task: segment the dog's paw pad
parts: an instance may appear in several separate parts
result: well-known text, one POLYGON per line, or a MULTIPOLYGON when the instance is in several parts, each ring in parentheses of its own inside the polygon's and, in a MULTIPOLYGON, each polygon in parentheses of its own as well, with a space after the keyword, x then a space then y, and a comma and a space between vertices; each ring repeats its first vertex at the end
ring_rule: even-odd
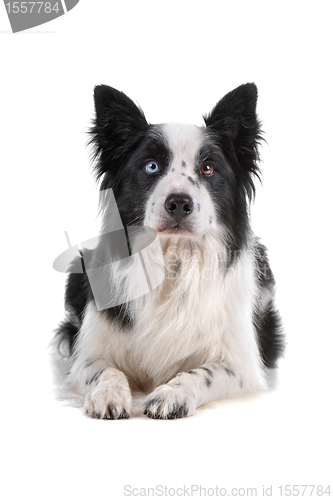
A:
POLYGON ((144 414, 153 419, 172 419, 185 417, 193 414, 196 406, 195 403, 195 396, 184 388, 172 386, 164 385, 159 387, 145 399, 144 406, 144 414))

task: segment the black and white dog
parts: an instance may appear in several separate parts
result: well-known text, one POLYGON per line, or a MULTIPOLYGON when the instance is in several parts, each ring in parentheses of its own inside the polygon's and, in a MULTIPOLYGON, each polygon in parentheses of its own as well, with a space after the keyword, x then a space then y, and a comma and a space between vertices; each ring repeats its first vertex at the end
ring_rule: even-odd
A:
POLYGON ((126 233, 129 255, 134 255, 139 235, 130 241, 128 234, 132 226, 151 229, 156 238, 146 249, 145 262, 151 273, 163 270, 163 279, 147 293, 142 291, 137 266, 142 264, 142 259, 121 259, 116 262, 117 273, 106 270, 96 279, 112 291, 122 289, 122 303, 114 301, 110 307, 98 309, 87 269, 89 259, 99 261, 112 245, 106 235, 111 215, 104 197, 103 228, 97 247, 86 252, 82 272, 75 272, 75 261, 69 276, 65 299, 68 315, 57 330, 59 344, 68 343, 70 355, 69 383, 85 397, 84 412, 92 417, 111 419, 128 418, 131 413, 131 390, 138 389, 146 393, 143 410, 150 418, 169 419, 192 415, 197 407, 208 401, 266 389, 265 367, 272 368, 282 353, 284 341, 279 316, 274 305, 274 280, 268 262, 265 248, 251 231, 248 208, 255 191, 254 178, 259 176, 258 161, 258 146, 261 139, 261 129, 256 113, 257 89, 254 84, 245 84, 228 93, 204 119, 206 126, 175 124, 152 125, 147 122, 142 111, 123 93, 104 85, 95 87, 96 118, 91 133, 91 141, 94 146, 96 175, 101 182, 101 195, 111 189, 126 233))

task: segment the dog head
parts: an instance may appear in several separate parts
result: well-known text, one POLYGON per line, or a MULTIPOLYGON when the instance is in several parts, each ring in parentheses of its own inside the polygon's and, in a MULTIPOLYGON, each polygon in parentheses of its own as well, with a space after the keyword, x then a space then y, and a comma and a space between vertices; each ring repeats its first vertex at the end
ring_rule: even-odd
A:
POLYGON ((174 124, 153 125, 148 123, 141 109, 123 93, 105 85, 96 86, 94 95, 96 112, 91 141, 95 147, 95 165, 97 177, 101 180, 101 190, 113 188, 113 190, 124 226, 145 224, 157 231, 161 237, 170 236, 191 238, 200 237, 211 231, 224 232, 233 248, 238 249, 244 245, 248 231, 248 202, 254 193, 254 176, 258 176, 258 145, 261 138, 260 124, 256 114, 257 88, 254 84, 245 84, 235 89, 220 100, 209 115, 204 117, 205 126, 174 124))

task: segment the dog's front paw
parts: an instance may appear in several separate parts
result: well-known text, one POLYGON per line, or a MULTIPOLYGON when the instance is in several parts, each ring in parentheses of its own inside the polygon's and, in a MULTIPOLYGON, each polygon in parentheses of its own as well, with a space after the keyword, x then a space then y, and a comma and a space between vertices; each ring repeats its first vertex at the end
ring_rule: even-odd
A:
POLYGON ((132 401, 131 394, 126 378, 120 371, 116 374, 111 372, 116 370, 110 369, 110 373, 105 373, 95 388, 86 395, 85 404, 83 410, 85 414, 93 418, 109 419, 114 420, 124 418, 129 418, 130 414, 132 401))
POLYGON ((171 419, 180 418, 193 415, 196 407, 195 396, 192 391, 184 387, 177 385, 162 385, 155 389, 144 401, 144 414, 151 418, 158 419, 171 419))

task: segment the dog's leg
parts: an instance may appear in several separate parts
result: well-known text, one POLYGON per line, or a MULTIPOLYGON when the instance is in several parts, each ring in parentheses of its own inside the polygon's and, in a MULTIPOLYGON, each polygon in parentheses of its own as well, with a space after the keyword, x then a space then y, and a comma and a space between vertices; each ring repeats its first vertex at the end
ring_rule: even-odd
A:
POLYGON ((132 401, 131 392, 126 376, 114 364, 108 353, 110 333, 112 326, 96 309, 92 302, 87 305, 82 325, 75 344, 67 381, 71 388, 86 398, 83 408, 84 413, 94 418, 113 419, 128 418, 130 414, 132 401))
POLYGON ((170 419, 183 417, 192 415, 197 407, 206 402, 232 396, 235 396, 245 392, 261 390, 265 388, 265 383, 259 371, 257 381, 250 382, 244 378, 240 371, 221 360, 217 360, 211 363, 203 365, 196 369, 186 371, 179 373, 166 384, 158 387, 150 394, 146 398, 144 404, 144 413, 151 418, 160 419, 170 419))
POLYGON ((130 414, 132 400, 129 385, 125 376, 121 371, 108 365, 102 358, 95 361, 87 361, 85 365, 81 368, 80 379, 81 391, 85 396, 85 402, 83 410, 85 414, 93 418, 112 419, 129 418, 130 414))

